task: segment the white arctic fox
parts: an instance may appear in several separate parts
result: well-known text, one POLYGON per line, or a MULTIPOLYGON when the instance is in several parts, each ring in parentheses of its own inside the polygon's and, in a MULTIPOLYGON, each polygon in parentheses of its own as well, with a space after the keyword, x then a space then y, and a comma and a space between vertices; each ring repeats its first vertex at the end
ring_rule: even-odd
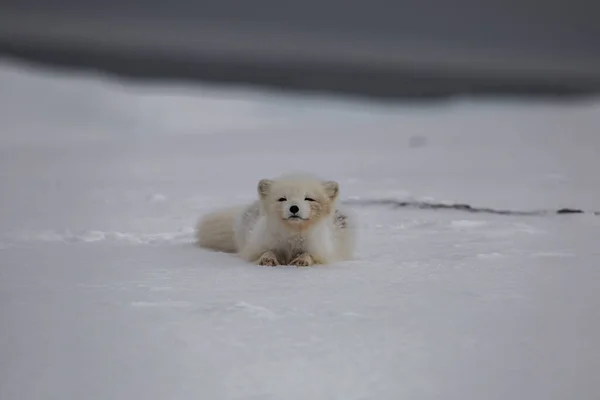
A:
POLYGON ((274 179, 262 179, 258 184, 258 200, 244 207, 235 207, 216 211, 207 215, 200 220, 197 229, 197 244, 201 247, 224 252, 236 253, 244 260, 258 264, 272 266, 281 265, 310 266, 316 264, 326 264, 352 258, 355 242, 353 221, 350 214, 340 210, 336 204, 339 191, 339 183, 332 181, 322 181, 314 177, 303 175, 289 175, 274 179))

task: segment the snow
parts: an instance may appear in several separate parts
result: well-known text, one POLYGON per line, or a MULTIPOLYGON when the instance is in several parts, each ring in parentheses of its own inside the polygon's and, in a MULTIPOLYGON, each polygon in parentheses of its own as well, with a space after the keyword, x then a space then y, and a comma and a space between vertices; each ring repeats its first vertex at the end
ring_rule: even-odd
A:
POLYGON ((591 214, 535 216, 473 214, 450 210, 395 209, 383 206, 354 206, 359 226, 357 260, 316 268, 265 268, 247 264, 229 255, 207 252, 192 245, 196 219, 211 209, 254 199, 257 180, 292 171, 308 171, 340 182, 342 199, 422 199, 521 210, 569 207, 600 210, 600 99, 560 102, 508 99, 458 99, 444 104, 384 103, 198 85, 129 83, 98 76, 39 70, 4 61, 0 68, 0 353, 0 400, 130 399, 412 399, 582 399, 600 399, 600 249, 600 217, 591 214))

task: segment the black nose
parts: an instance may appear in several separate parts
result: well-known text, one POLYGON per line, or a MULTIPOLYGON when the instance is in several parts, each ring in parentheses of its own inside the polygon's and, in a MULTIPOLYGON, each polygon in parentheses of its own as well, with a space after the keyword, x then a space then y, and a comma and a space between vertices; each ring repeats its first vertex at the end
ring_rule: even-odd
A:
POLYGON ((295 205, 292 205, 289 209, 291 213, 295 214, 298 213, 299 209, 299 207, 295 205))

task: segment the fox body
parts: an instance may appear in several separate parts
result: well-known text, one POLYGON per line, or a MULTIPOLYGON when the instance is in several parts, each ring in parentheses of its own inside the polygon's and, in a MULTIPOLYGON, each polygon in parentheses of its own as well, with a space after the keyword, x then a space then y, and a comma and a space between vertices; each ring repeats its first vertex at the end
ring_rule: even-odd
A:
POLYGON ((355 242, 353 219, 349 213, 340 209, 337 204, 339 185, 334 181, 323 181, 314 177, 303 175, 289 175, 274 179, 261 179, 257 185, 258 199, 250 204, 216 211, 207 215, 199 222, 197 230, 197 242, 200 247, 237 254, 244 260, 261 265, 282 265, 309 266, 317 264, 327 264, 352 258, 355 242))

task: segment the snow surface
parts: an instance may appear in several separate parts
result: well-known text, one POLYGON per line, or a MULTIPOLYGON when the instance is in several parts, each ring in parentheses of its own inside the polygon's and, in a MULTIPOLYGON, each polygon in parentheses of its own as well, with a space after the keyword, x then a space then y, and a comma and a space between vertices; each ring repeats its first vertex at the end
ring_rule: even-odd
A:
POLYGON ((416 198, 522 210, 567 207, 600 210, 600 99, 567 103, 502 99, 482 101, 463 99, 440 104, 394 104, 193 85, 144 85, 91 76, 42 71, 4 61, 0 75, 0 400, 240 399, 442 399, 446 400, 561 399, 596 400, 600 398, 600 217, 590 215, 525 217, 472 214, 457 211, 403 210, 375 206, 354 208, 359 220, 357 260, 318 268, 266 268, 246 264, 229 255, 208 252, 192 246, 193 226, 201 215, 213 208, 253 200, 258 179, 292 171, 309 171, 341 182, 342 198, 416 198))

